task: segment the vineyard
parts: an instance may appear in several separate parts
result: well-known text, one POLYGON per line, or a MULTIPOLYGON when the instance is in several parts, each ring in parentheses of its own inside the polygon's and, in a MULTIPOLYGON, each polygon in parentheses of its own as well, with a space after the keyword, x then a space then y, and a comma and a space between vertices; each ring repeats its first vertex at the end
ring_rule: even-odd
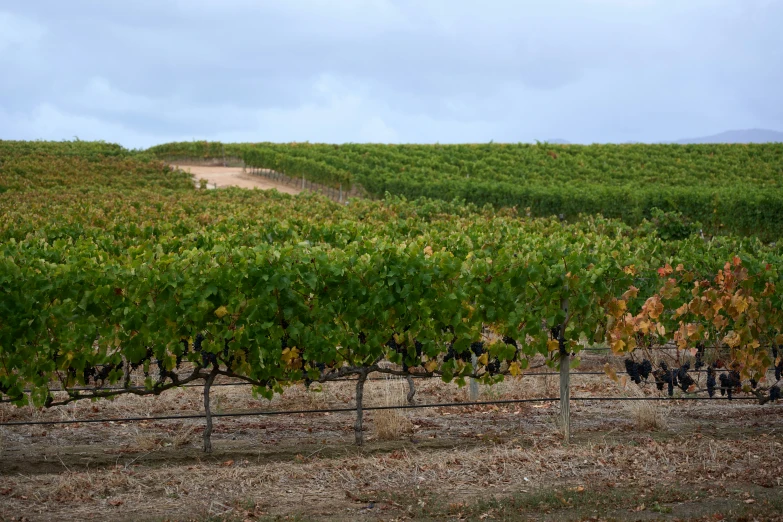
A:
POLYGON ((295 178, 300 178, 346 190, 358 185, 375 197, 382 198, 387 192, 411 199, 421 197, 464 201, 482 206, 529 208, 532 215, 542 217, 561 216, 574 221, 581 214, 601 214, 634 225, 652 217, 654 209, 680 212, 692 221, 700 223, 706 233, 713 234, 726 232, 755 235, 767 240, 779 239, 783 224, 783 144, 729 145, 618 145, 482 144, 462 145, 270 144, 227 144, 203 142, 162 144, 147 151, 163 159, 235 157, 243 159, 246 166, 273 170, 295 178))
MULTIPOLYGON (((105 434, 134 422, 200 427, 202 452, 231 456, 221 425, 258 435, 257 422, 301 431, 314 448, 299 464, 311 465, 320 424, 296 416, 328 416, 329 430, 349 429, 353 444, 373 449, 376 439, 367 440, 367 413, 377 430, 381 412, 408 408, 434 441, 449 427, 425 411, 475 416, 482 430, 519 452, 530 451, 504 438, 516 423, 482 426, 484 412, 535 417, 533 407, 559 405, 549 432, 524 439, 545 454, 579 442, 586 431, 578 416, 602 400, 661 401, 692 415, 684 404, 703 404, 716 415, 765 416, 778 421, 783 349, 783 245, 766 243, 783 215, 774 205, 781 192, 781 150, 775 146, 643 149, 626 146, 546 149, 539 146, 407 146, 220 145, 220 154, 242 155, 245 163, 348 188, 355 182, 384 199, 352 199, 343 205, 308 191, 297 196, 237 189, 201 190, 190 177, 156 158, 212 155, 177 143, 139 152, 100 142, 0 142, 0 425, 4 439, 19 430, 46 439, 40 430, 74 430, 73 437, 88 437, 91 423, 105 434), (551 209, 537 191, 531 200, 485 200, 518 182, 510 166, 524 164, 531 191, 552 190, 562 203, 551 209), (660 194, 690 217, 730 231, 752 228, 762 236, 706 235, 690 219, 641 195, 660 194), (377 384, 403 387, 404 402, 377 403, 377 384), (227 413, 214 401, 228 390, 249 392, 227 413), (608 198, 580 211, 571 196, 589 197, 600 184, 608 198), (658 171, 658 179, 620 174, 628 164, 658 171), (709 200, 710 222, 693 207, 678 205, 689 198, 709 200), (616 198, 633 187, 628 209, 617 209, 616 198), (472 384, 481 386, 484 397, 459 395, 472 384), (629 215, 602 217, 602 204, 629 215), (352 425, 332 416, 341 412, 355 415, 352 425), (153 404, 154 413, 138 414, 139 404, 153 404), (527 383, 532 379, 552 380, 543 388, 527 383)), ((779 487, 781 459, 776 455, 758 480, 779 487)), ((31 459, 46 468, 35 456, 12 453, 9 470, 31 459)), ((0 484, 0 499, 22 494, 0 484)), ((726 456, 738 463, 745 457, 726 448, 726 456)), ((773 438, 771 452, 781 454, 773 438)), ((403 500, 386 498, 391 507, 403 500)))

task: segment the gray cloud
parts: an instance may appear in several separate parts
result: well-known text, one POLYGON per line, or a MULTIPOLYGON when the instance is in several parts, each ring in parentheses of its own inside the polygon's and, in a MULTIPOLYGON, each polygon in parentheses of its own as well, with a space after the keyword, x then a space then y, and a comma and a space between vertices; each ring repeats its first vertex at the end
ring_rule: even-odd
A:
POLYGON ((397 142, 518 141, 558 138, 579 142, 640 140, 655 141, 750 127, 783 129, 783 38, 776 22, 783 20, 783 0, 552 0, 548 2, 429 0, 301 0, 294 2, 258 2, 250 0, 140 0, 122 3, 85 0, 39 0, 0 10, 0 138, 103 139, 137 147, 175 139, 214 139, 252 141, 393 141, 397 142))

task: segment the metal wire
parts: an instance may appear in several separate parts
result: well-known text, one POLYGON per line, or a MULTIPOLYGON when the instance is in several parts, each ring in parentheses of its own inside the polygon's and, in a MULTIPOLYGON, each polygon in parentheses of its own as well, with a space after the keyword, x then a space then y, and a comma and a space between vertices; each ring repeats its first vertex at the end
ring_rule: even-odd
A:
MULTIPOLYGON (((168 416, 85 419, 30 421, 15 421, 1 422, 0 426, 64 425, 69 424, 115 422, 113 423, 173 420, 182 420, 206 418, 206 414, 189 414, 168 416)), ((379 410, 416 409, 446 407, 460 407, 527 403, 538 402, 560 402, 559 397, 544 398, 516 399, 464 402, 438 403, 392 406, 369 406, 361 408, 366 411, 379 410)), ((306 410, 290 410, 220 413, 213 413, 211 417, 241 417, 310 414, 352 412, 357 411, 355 407, 316 409, 306 410)), ((684 397, 674 398, 657 396, 659 397, 571 397, 571 401, 655 401, 659 400, 672 401, 688 400, 692 401, 707 400, 711 401, 722 400, 758 400, 752 397, 724 398, 694 397, 684 397)))
MULTIPOLYGON (((105 391, 129 389, 136 390, 140 390, 147 389, 143 386, 132 386, 128 388, 119 386, 111 387, 86 387, 81 387, 50 389, 51 392, 84 391, 105 391)), ((524 372, 520 375, 524 377, 560 376, 560 372, 524 372)), ((347 377, 348 378, 332 379, 323 381, 313 380, 311 384, 323 384, 333 382, 355 382, 357 378, 347 377)), ((245 381, 240 382, 218 383, 211 384, 214 387, 249 386, 253 384, 245 381)), ((570 375, 574 376, 583 375, 606 375, 605 371, 570 371, 570 375)), ((365 381, 384 382, 394 377, 403 378, 403 376, 390 373, 390 377, 370 377, 365 381)), ((436 375, 422 375, 410 374, 410 376, 416 379, 422 379, 439 378, 442 376, 436 375)), ((184 388, 203 388, 205 383, 188 383, 179 387, 184 388)), ((707 373, 708 370, 699 369, 687 370, 687 373, 707 373)), ((728 371, 725 369, 716 369, 716 372, 728 371)), ((31 390, 25 388, 24 393, 30 393, 31 390)), ((619 372, 624 371, 620 368, 614 368, 619 372)), ((767 371, 775 371, 774 367, 767 371)))

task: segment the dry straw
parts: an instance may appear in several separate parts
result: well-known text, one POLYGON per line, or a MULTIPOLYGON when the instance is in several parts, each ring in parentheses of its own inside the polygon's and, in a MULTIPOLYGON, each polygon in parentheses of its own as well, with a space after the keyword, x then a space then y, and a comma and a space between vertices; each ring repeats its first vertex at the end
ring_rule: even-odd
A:
MULTIPOLYGON (((373 417, 376 435, 378 439, 385 440, 391 440, 399 438, 404 434, 412 432, 413 428, 412 422, 408 418, 406 410, 378 410, 373 412, 373 417)), ((406 404, 407 386, 406 381, 400 378, 387 378, 380 387, 380 396, 379 401, 381 406, 401 406, 406 404)))

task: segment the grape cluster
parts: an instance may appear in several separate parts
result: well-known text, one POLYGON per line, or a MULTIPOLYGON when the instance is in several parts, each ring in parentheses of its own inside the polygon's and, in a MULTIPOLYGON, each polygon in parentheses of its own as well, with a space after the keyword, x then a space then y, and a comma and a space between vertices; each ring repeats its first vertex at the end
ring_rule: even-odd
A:
POLYGON ((630 377, 636 384, 641 384, 641 378, 639 370, 639 364, 629 358, 625 360, 625 364, 626 372, 630 377))
POLYGON ((551 337, 556 340, 559 339, 560 335, 560 325, 556 325, 552 327, 551 326, 550 331, 551 337))
POLYGON ((636 384, 640 384, 642 380, 647 380, 649 376, 653 371, 652 363, 645 358, 641 363, 637 363, 628 357, 625 361, 626 372, 636 384))
POLYGON ((663 386, 667 385, 667 391, 669 396, 673 396, 675 386, 682 389, 682 391, 687 392, 691 386, 695 384, 695 380, 689 375, 690 367, 689 361, 684 363, 678 368, 674 368, 670 369, 666 363, 662 361, 659 369, 653 372, 658 390, 663 390, 663 386))
POLYGON ((662 361, 659 365, 659 369, 653 371, 653 375, 655 379, 656 386, 659 391, 662 391, 665 383, 666 385, 666 377, 669 373, 668 369, 668 365, 662 361))
POLYGON ((444 357, 444 362, 447 362, 451 360, 457 359, 457 354, 455 350, 454 351, 453 343, 449 343, 447 351, 445 356, 444 357))
POLYGON ((170 378, 174 383, 178 383, 178 376, 175 372, 167 370, 162 360, 158 359, 157 361, 157 365, 159 372, 159 381, 162 382, 167 378, 170 378))
POLYGON ((719 377, 721 385, 720 391, 722 396, 726 395, 730 401, 733 397, 733 393, 739 389, 741 385, 741 380, 739 372, 735 370, 733 370, 728 373, 722 373, 719 377))
MULTIPOLYGON (((147 347, 146 350, 145 356, 137 361, 128 362, 132 371, 136 371, 140 367, 144 365, 146 361, 151 361, 154 355, 153 351, 151 347, 147 347)), ((145 370, 145 376, 149 376, 149 372, 145 370)))
POLYGON ((704 351, 705 351, 705 347, 704 343, 697 343, 697 351, 695 357, 695 361, 694 368, 698 370, 698 369, 702 368, 705 364, 703 361, 704 351))
POLYGON ((781 389, 777 386, 772 386, 769 391, 769 400, 774 402, 775 401, 779 400, 781 397, 781 389))
POLYGON ((711 399, 715 393, 716 384, 717 384, 715 375, 716 375, 715 369, 714 365, 710 365, 707 372, 707 381, 706 385, 708 394, 711 399))
POLYGON ((659 369, 654 371, 653 374, 656 380, 656 385, 659 390, 663 390, 663 386, 667 385, 667 392, 670 397, 673 396, 674 387, 678 386, 678 378, 679 369, 670 369, 663 360, 659 365, 659 369))
POLYGON ((202 344, 205 339, 205 337, 201 331, 194 337, 193 348, 194 353, 200 353, 202 358, 202 367, 207 367, 210 365, 217 365, 217 358, 215 354, 208 352, 203 351, 202 344))
MULTIPOLYGON (((402 366, 402 370, 407 373, 409 370, 409 366, 405 358, 408 356, 408 351, 406 347, 396 342, 393 336, 386 342, 386 346, 395 352, 401 355, 403 359, 402 366)), ((423 353, 423 344, 417 340, 414 340, 414 348, 416 355, 416 360, 420 361, 423 353)))
POLYGON ((222 360, 230 371, 233 368, 235 363, 240 360, 242 355, 246 360, 248 356, 247 350, 239 346, 235 346, 233 350, 231 350, 229 344, 234 341, 234 337, 224 340, 224 347, 222 360))
POLYGON ((685 392, 695 383, 694 379, 688 374, 690 367, 690 363, 686 362, 677 370, 677 380, 681 389, 685 392))

